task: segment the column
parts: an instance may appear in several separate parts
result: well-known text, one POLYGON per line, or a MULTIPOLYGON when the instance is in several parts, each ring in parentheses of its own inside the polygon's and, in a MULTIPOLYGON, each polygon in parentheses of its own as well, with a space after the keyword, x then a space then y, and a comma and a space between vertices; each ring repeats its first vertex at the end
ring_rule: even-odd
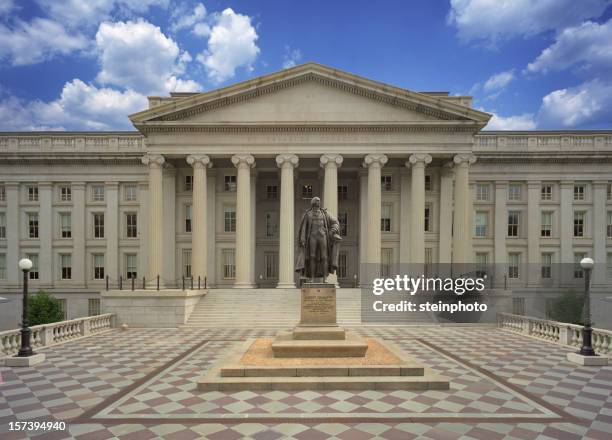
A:
MULTIPOLYGON (((329 214, 337 218, 338 214, 338 169, 341 165, 343 161, 343 156, 336 154, 325 154, 320 157, 320 164, 323 169, 324 167, 324 187, 322 204, 329 214)), ((331 274, 327 277, 326 282, 338 286, 337 274, 331 274)))
POLYGON ((440 168, 440 199, 439 222, 439 264, 449 265, 451 262, 452 244, 452 223, 453 183, 452 164, 448 163, 440 168))
POLYGON ((105 187, 106 213, 105 214, 105 233, 106 245, 105 270, 106 274, 112 279, 116 279, 120 276, 119 261, 119 231, 122 229, 119 221, 119 182, 106 182, 105 187))
POLYGON ((399 260, 401 265, 401 273, 406 273, 406 265, 410 263, 411 259, 410 238, 410 222, 401 220, 410 218, 410 212, 411 208, 410 203, 411 196, 410 195, 411 191, 410 176, 408 168, 403 168, 400 172, 400 237, 400 256, 399 260))
POLYGON ((527 223, 527 242, 528 246, 527 261, 528 287, 538 287, 540 282, 540 277, 541 273, 540 266, 541 257, 540 244, 540 236, 541 214, 539 205, 541 190, 541 181, 527 181, 527 198, 528 202, 527 223))
POLYGON ((506 246, 508 214, 507 213, 507 201, 508 181, 495 181, 495 201, 494 224, 494 249, 495 285, 502 288, 505 284, 504 278, 507 274, 507 251, 506 246))
POLYGON ((52 250, 53 230, 52 226, 53 222, 52 199, 53 187, 51 182, 41 182, 38 184, 39 190, 39 240, 40 245, 39 252, 39 263, 40 285, 51 285, 56 278, 59 278, 59 270, 54 273, 54 268, 52 250))
POLYGON ((73 249, 72 258, 72 276, 76 285, 86 285, 88 280, 87 274, 88 268, 88 263, 90 266, 93 262, 87 259, 85 250, 86 236, 86 232, 85 227, 86 223, 85 214, 85 192, 86 186, 85 182, 73 182, 71 186, 72 203, 71 220, 73 249))
POLYGON ((476 162, 476 157, 471 154, 458 154, 454 157, 455 171, 454 217, 453 220, 453 263, 465 264, 470 263, 473 259, 472 250, 470 245, 471 241, 470 239, 472 232, 469 222, 470 212, 473 208, 471 201, 469 183, 469 165, 476 162))
POLYGON ((176 287, 180 285, 180 278, 182 275, 182 269, 179 269, 179 274, 177 277, 177 267, 176 262, 177 258, 176 247, 176 204, 177 200, 176 193, 176 177, 177 171, 171 164, 165 163, 162 170, 162 192, 163 196, 162 200, 163 214, 162 226, 164 233, 163 237, 164 241, 162 246, 164 250, 162 262, 162 269, 161 278, 163 278, 165 287, 176 287))
POLYGON ((275 157, 277 165, 281 170, 280 203, 280 216, 279 220, 280 224, 279 245, 279 274, 277 288, 294 288, 294 221, 294 168, 296 168, 299 162, 298 156, 293 154, 282 154, 275 157))
POLYGON ((368 275, 365 283, 370 284, 374 277, 378 277, 380 273, 381 255, 381 170, 388 160, 387 156, 383 154, 368 154, 364 159, 363 166, 368 169, 367 188, 366 237, 366 246, 365 261, 369 266, 366 271, 368 275))
POLYGON ((19 205, 19 183, 15 182, 6 182, 5 185, 7 206, 6 215, 6 237, 7 243, 6 266, 6 272, 8 284, 12 286, 17 286, 21 281, 21 272, 18 268, 18 261, 26 255, 20 255, 19 243, 20 239, 23 235, 23 231, 28 231, 25 227, 25 216, 20 212, 19 205), (24 227, 20 223, 20 217, 24 223, 24 227))
POLYGON ((432 162, 432 157, 428 154, 420 154, 412 154, 405 165, 411 168, 411 213, 410 217, 411 257, 411 263, 421 265, 424 263, 424 258, 425 252, 424 248, 425 242, 425 230, 424 232, 425 218, 424 214, 425 208, 425 166, 432 162))
POLYGON ((199 276, 202 285, 207 274, 208 263, 207 258, 208 243, 207 242, 208 230, 207 213, 207 169, 212 166, 210 159, 207 155, 189 155, 186 160, 193 168, 192 211, 192 244, 191 257, 192 275, 197 287, 197 281, 199 276))
POLYGON ((359 208, 359 282, 361 286, 366 286, 367 274, 365 270, 367 261, 367 197, 368 182, 367 173, 364 169, 359 172, 360 201, 359 208))
MULTIPOLYGON (((208 182, 207 186, 208 194, 207 200, 208 230, 208 251, 207 255, 211 257, 208 258, 207 283, 207 287, 215 286, 216 280, 217 259, 215 258, 216 252, 216 175, 215 171, 213 170, 207 173, 208 182)), ((203 287, 205 281, 201 279, 201 286, 203 287)))
POLYGON ((161 155, 150 154, 142 157, 142 163, 149 166, 149 189, 148 229, 149 235, 147 239, 149 243, 148 250, 149 248, 147 275, 147 281, 150 286, 155 286, 157 282, 157 276, 160 276, 160 285, 163 284, 161 279, 163 260, 163 238, 164 234, 163 221, 163 176, 162 167, 166 159, 161 155))
POLYGON ((593 258, 595 262, 595 266, 593 272, 593 284, 605 285, 607 282, 606 265, 607 261, 606 244, 607 231, 606 224, 607 218, 606 201, 607 181, 593 181, 593 229, 591 235, 594 245, 593 254, 593 258))
POLYGON ((250 268, 251 262, 251 255, 252 237, 250 237, 252 228, 251 224, 251 186, 250 169, 255 166, 255 160, 253 156, 249 154, 239 154, 232 156, 231 161, 237 169, 236 223, 236 243, 235 248, 236 272, 235 287, 240 288, 250 288, 255 287, 250 280, 252 269, 250 268))

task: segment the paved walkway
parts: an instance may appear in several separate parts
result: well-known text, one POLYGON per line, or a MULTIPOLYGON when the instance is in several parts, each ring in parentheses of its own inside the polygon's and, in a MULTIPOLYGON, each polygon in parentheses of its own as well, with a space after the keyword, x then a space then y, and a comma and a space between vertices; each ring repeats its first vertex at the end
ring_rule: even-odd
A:
POLYGON ((488 440, 549 438, 578 439, 582 438, 609 439, 612 431, 612 367, 578 367, 564 360, 568 349, 492 328, 458 327, 359 327, 358 332, 390 339, 415 358, 451 379, 451 390, 418 392, 401 391, 263 392, 205 393, 196 391, 195 380, 228 350, 248 337, 271 336, 275 332, 268 330, 159 329, 115 331, 46 349, 47 363, 31 369, 0 368, 0 438, 5 439, 30 438, 26 432, 9 432, 9 422, 19 420, 65 420, 67 431, 28 433, 32 438, 47 439, 147 439, 151 438, 184 439, 293 438, 303 440, 331 438, 344 439, 386 438, 391 439, 428 438, 434 439, 471 438, 488 440))

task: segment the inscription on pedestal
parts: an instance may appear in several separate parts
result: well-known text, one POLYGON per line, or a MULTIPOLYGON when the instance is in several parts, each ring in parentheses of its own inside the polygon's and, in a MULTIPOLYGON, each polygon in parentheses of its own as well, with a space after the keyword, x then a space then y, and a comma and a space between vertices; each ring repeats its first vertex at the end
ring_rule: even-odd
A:
POLYGON ((333 326, 337 325, 336 314, 336 297, 335 286, 328 284, 307 284, 301 290, 301 316, 300 325, 311 326, 333 326))

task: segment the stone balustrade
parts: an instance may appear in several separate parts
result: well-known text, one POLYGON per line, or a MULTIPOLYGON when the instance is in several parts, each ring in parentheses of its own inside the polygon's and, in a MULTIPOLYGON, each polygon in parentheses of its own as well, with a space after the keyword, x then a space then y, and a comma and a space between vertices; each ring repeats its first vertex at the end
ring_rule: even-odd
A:
POLYGON ((536 152, 565 151, 569 152, 578 151, 590 151, 609 150, 612 146, 612 132, 595 132, 597 133, 571 132, 523 132, 519 133, 505 132, 481 132, 475 136, 474 145, 474 152, 536 152))
MULTIPOLYGON (((113 314, 105 314, 96 316, 80 318, 48 324, 39 325, 30 327, 32 332, 31 339, 31 345, 34 350, 38 348, 50 346, 110 330, 113 323, 113 314)), ((19 350, 21 343, 20 329, 14 329, 0 332, 0 357, 16 355, 19 350)))
POLYGON ((0 152, 11 152, 62 153, 81 152, 85 153, 118 152, 144 152, 146 148, 144 138, 140 133, 134 132, 99 133, 42 132, 38 133, 0 133, 0 152))
MULTIPOLYGON (((497 313, 498 327, 514 332, 544 340, 566 346, 580 348, 582 343, 582 333, 583 327, 578 325, 506 313, 497 313)), ((592 346, 598 354, 603 355, 612 356, 612 331, 604 329, 593 328, 592 339, 592 346)))

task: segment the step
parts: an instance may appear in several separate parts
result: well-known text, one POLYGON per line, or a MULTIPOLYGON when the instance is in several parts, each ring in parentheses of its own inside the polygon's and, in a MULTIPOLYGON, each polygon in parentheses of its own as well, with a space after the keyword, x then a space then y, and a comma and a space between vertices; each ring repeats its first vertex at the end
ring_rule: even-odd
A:
POLYGON ((306 365, 294 367, 264 366, 246 366, 238 364, 224 366, 220 370, 221 377, 320 377, 331 376, 329 377, 350 376, 424 376, 425 370, 423 366, 416 364, 380 365, 336 365, 330 366, 306 365))

